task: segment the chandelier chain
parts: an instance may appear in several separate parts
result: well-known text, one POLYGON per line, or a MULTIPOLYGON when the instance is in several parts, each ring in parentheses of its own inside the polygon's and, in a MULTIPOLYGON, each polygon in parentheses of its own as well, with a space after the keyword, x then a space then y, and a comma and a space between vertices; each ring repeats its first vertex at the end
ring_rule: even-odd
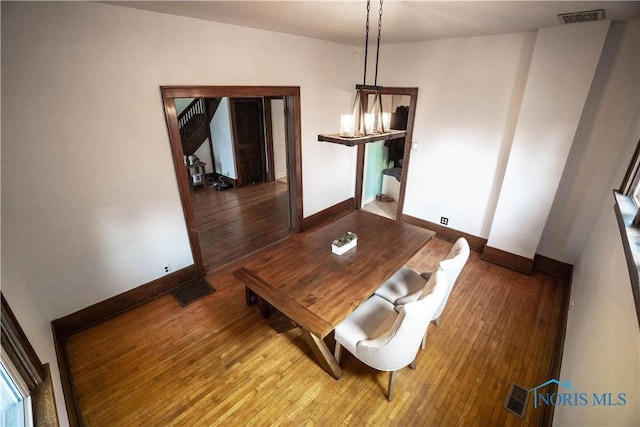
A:
POLYGON ((381 25, 383 10, 383 0, 380 0, 379 16, 378 23, 377 47, 376 56, 375 77, 374 81, 374 85, 377 86, 378 65, 379 59, 380 42, 381 34, 381 25))
POLYGON ((363 85, 366 85, 367 63, 368 55, 368 40, 369 34, 370 18, 369 20, 370 12, 370 0, 367 0, 367 15, 366 22, 365 41, 365 45, 364 66, 364 70, 363 85))

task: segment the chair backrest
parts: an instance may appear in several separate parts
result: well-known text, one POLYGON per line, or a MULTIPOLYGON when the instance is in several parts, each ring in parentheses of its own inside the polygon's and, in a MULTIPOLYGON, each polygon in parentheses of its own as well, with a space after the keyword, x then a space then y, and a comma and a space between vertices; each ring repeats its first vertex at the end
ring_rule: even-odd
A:
POLYGON ((435 282, 432 293, 416 301, 402 305, 395 323, 389 331, 374 339, 360 341, 356 346, 358 358, 375 369, 386 371, 393 371, 409 365, 415 357, 435 312, 442 302, 447 292, 448 287, 446 274, 439 269, 432 275, 435 282))
POLYGON ((448 288, 444 299, 434 315, 433 319, 439 318, 445 307, 451 292, 456 282, 459 275, 467 261, 470 255, 470 248, 466 239, 461 236, 454 244, 447 257, 439 263, 439 268, 443 270, 447 276, 448 288))

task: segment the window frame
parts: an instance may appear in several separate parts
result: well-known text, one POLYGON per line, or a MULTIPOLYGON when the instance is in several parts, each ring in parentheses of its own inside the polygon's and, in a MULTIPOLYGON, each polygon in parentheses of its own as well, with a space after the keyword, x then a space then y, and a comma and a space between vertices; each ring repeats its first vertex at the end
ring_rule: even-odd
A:
POLYGON ((14 383, 14 387, 21 396, 22 398, 22 404, 24 415, 24 427, 33 427, 33 410, 31 398, 31 391, 26 383, 21 376, 19 371, 12 362, 4 348, 1 348, 0 353, 0 361, 2 366, 1 368, 5 371, 8 376, 10 381, 14 383))
POLYGON ((620 232, 627 265, 629 273, 636 311, 637 319, 640 327, 640 140, 639 140, 620 187, 613 191, 615 200, 615 204, 614 208, 620 232))
POLYGON ((7 358, 13 365, 18 375, 28 388, 31 402, 31 418, 34 425, 59 425, 51 379, 49 364, 42 364, 36 353, 18 322, 4 295, 0 291, 1 309, 1 347, 7 358))

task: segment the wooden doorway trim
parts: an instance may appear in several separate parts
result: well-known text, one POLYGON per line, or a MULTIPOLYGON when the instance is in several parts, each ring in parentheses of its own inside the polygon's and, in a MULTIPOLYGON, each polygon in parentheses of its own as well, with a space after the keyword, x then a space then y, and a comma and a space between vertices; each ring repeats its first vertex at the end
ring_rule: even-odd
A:
POLYGON ((191 198, 190 187, 185 171, 182 146, 177 118, 174 98, 211 98, 234 97, 284 97, 285 103, 285 135, 287 154, 287 166, 291 229, 295 232, 301 232, 303 209, 302 198, 301 114, 300 88, 295 86, 162 86, 161 90, 175 171, 192 254, 198 275, 202 278, 206 273, 196 227, 196 221, 191 198))
MULTIPOLYGON (((415 114, 417 102, 418 88, 387 87, 383 87, 382 91, 382 95, 391 95, 410 96, 410 101, 404 150, 402 171, 397 213, 396 220, 400 219, 402 214, 404 203, 406 186, 406 182, 408 175, 409 162, 412 144, 412 138, 415 120, 415 114)), ((365 148, 366 143, 358 145, 356 168, 355 201, 355 208, 360 210, 362 202, 363 181, 364 177, 365 148)))

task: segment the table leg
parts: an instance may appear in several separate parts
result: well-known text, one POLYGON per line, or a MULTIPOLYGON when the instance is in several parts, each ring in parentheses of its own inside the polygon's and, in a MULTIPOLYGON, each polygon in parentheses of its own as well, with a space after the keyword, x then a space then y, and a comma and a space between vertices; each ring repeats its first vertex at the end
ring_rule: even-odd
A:
POLYGON ((335 379, 339 379, 342 375, 342 371, 331 352, 328 348, 323 340, 317 337, 301 327, 300 329, 303 337, 310 347, 321 367, 335 379))

